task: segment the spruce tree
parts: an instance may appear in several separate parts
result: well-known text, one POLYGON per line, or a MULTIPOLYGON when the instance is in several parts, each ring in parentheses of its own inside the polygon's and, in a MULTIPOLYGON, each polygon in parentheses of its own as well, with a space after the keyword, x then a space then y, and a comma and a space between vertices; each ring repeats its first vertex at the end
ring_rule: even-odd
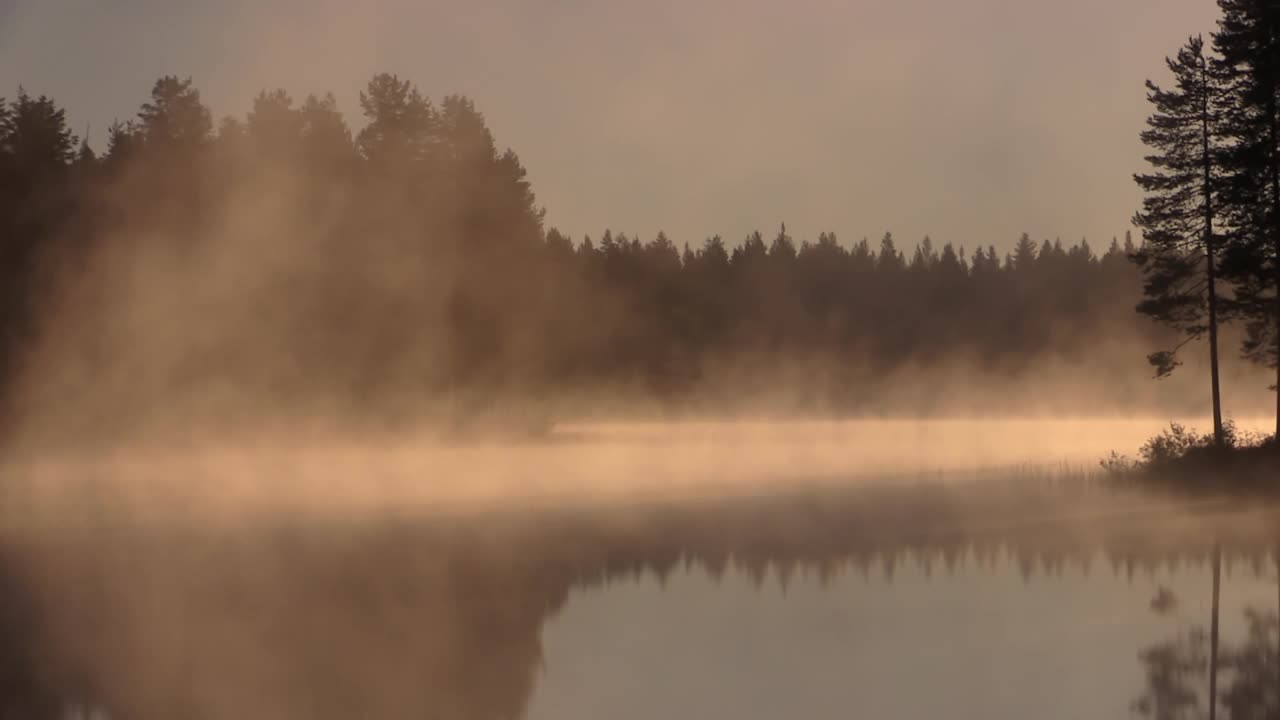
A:
POLYGON ((1023 233, 1020 237, 1015 246, 1012 256, 1012 265, 1015 270, 1021 273, 1027 273, 1033 270, 1036 264, 1037 246, 1027 233, 1023 233))
POLYGON ((881 241, 881 248, 876 263, 876 269, 883 274, 899 272, 905 268, 905 260, 902 255, 897 249, 891 232, 886 232, 881 241))

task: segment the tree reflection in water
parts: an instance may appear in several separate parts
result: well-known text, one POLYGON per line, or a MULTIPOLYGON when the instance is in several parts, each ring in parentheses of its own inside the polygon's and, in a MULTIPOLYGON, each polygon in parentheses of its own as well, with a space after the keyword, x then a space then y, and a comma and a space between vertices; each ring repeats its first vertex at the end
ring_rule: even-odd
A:
MULTIPOLYGON (((362 522, 283 521, 216 529, 142 523, 125 527, 99 522, 80 527, 9 533, 4 542, 3 655, 0 659, 0 717, 60 718, 68 702, 110 709, 112 717, 140 720, 178 717, 349 718, 434 717, 484 720, 521 717, 527 707, 542 660, 541 627, 564 606, 572 589, 597 587, 646 572, 665 577, 677 568, 697 566, 716 576, 734 567, 761 583, 771 568, 783 579, 801 569, 823 579, 849 570, 889 575, 903 558, 951 570, 968 561, 984 566, 1007 554, 1027 577, 1104 557, 1122 575, 1179 562, 1206 562, 1217 537, 1233 560, 1263 565, 1280 535, 1273 512, 1211 507, 1185 513, 1142 499, 1056 489, 1017 493, 913 484, 896 488, 781 493, 745 498, 456 517, 381 517, 362 522)), ((1135 709, 1157 718, 1200 717, 1204 637, 1197 630, 1142 654, 1150 685, 1135 709)), ((1253 615, 1249 642, 1223 652, 1222 702, 1232 718, 1263 717, 1275 707, 1275 615, 1253 615)))

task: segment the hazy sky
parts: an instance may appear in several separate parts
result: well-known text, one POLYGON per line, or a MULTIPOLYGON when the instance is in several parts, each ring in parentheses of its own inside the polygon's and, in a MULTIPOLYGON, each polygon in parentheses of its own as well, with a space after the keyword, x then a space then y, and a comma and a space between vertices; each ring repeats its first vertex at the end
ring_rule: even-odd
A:
POLYGON ((579 237, 608 227, 649 237, 662 227, 679 243, 719 232, 735 243, 753 227, 771 233, 782 220, 799 239, 833 228, 845 242, 891 230, 909 243, 929 233, 936 241, 1007 246, 1024 230, 1036 237, 1090 238, 1098 247, 1126 229, 1139 197, 1130 177, 1143 163, 1138 134, 1147 112, 1142 81, 1163 76, 1162 60, 1190 34, 1211 31, 1217 8, 1212 0, 656 0, 626 3, 579 0, 272 0, 0 0, 0 94, 12 94, 20 83, 67 106, 78 129, 91 125, 98 148, 110 119, 131 117, 160 74, 192 75, 217 115, 242 114, 259 88, 283 86, 298 96, 332 89, 356 126, 355 94, 374 72, 387 70, 415 80, 430 97, 461 91, 476 99, 500 141, 520 153, 551 223, 579 237))

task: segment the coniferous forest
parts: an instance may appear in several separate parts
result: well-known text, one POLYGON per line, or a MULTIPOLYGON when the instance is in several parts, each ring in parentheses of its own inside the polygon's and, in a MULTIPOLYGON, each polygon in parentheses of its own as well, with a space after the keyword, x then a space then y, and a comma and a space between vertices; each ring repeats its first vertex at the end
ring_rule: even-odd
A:
MULTIPOLYGON (((693 242, 610 231, 574 236, 547 226, 517 155, 498 148, 477 108, 463 96, 431 102, 406 80, 381 74, 360 94, 361 129, 353 130, 330 95, 297 101, 281 90, 260 93, 246 118, 216 121, 190 80, 161 77, 134 119, 113 125, 101 154, 71 131, 66 112, 51 99, 22 92, 3 106, 4 374, 11 409, 32 384, 47 392, 83 391, 134 410, 147 397, 167 403, 234 395, 301 407, 411 407, 417 399, 454 396, 459 403, 612 389, 677 400, 716 387, 722 401, 755 389, 752 380, 803 387, 829 408, 857 410, 879 376, 909 364, 925 366, 961 359, 998 371, 1025 372, 1050 355, 1115 366, 1107 345, 1164 333, 1132 312, 1141 282, 1129 236, 1101 247, 1021 237, 1011 252, 883 238, 846 243, 833 232, 802 241, 780 228, 733 241, 715 237, 693 242), (57 389, 23 379, 58 377, 57 389)), ((1123 364, 1147 378, 1140 354, 1125 354, 1123 364)))
MULTIPOLYGON (((1209 409, 1208 382, 1177 372, 1178 392, 1150 380, 1173 370, 1211 340, 1214 414, 1220 418, 1218 328, 1224 325, 1223 357, 1275 367, 1280 196, 1280 112, 1275 91, 1280 73, 1280 11, 1255 0, 1222 0, 1223 19, 1209 46, 1197 38, 1169 61, 1175 85, 1149 84, 1151 173, 1137 177, 1148 198, 1134 220, 1141 233, 1096 242, 1033 238, 1001 238, 970 248, 932 239, 793 237, 784 225, 743 238, 642 236, 623 228, 568 232, 548 226, 518 155, 498 145, 476 105, 461 95, 433 101, 408 80, 387 73, 372 78, 349 116, 330 95, 296 98, 283 89, 259 92, 246 116, 216 118, 191 80, 167 75, 156 81, 134 117, 114 124, 97 143, 74 133, 68 112, 52 98, 22 90, 0 104, 0 395, 7 420, 41 418, 87 430, 169 415, 260 413, 398 416, 440 411, 460 418, 509 401, 569 406, 582 397, 644 398, 659 407, 740 409, 786 397, 792 408, 846 413, 946 411, 948 398, 982 397, 964 408, 1034 409, 1041 395, 1073 400, 1054 409, 1131 412, 1156 406, 1197 413, 1209 409)), ((1237 397, 1264 397, 1267 382, 1254 377, 1233 387, 1237 397)))
MULTIPOLYGON (((246 117, 216 120, 190 80, 163 76, 133 119, 112 125, 101 153, 72 131, 66 111, 49 98, 19 91, 0 113, 0 201, 3 205, 3 371, 6 411, 11 417, 54 412, 64 421, 111 426, 173 410, 216 413, 250 405, 291 411, 416 412, 425 404, 478 409, 503 398, 544 399, 613 392, 677 404, 686 399, 728 407, 784 386, 800 406, 839 411, 881 410, 900 399, 882 390, 896 369, 969 364, 989 374, 1034 376, 1048 363, 1145 382, 1150 376, 1141 354, 1170 340, 1170 333, 1133 311, 1143 283, 1129 235, 1101 246, 1021 237, 1011 251, 884 237, 848 243, 831 232, 797 240, 785 228, 736 240, 643 238, 620 229, 575 236, 547 226, 516 153, 499 149, 474 103, 456 95, 434 104, 406 79, 380 74, 359 95, 360 122, 349 123, 331 95, 296 100, 283 90, 261 92, 246 117)), ((909 393, 921 407, 965 389, 925 375, 909 393)), ((1005 398, 1015 405, 1032 381, 1005 398)))

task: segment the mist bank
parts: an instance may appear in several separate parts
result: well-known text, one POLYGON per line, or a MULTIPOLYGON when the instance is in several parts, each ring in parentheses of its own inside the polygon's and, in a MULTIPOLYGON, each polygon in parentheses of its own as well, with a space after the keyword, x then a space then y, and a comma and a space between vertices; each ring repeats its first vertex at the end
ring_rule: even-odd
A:
MULTIPOLYGON (((70 529, 87 525, 237 528, 274 521, 344 524, 363 517, 408 518, 478 517, 548 511, 609 512, 671 503, 716 502, 799 493, 930 487, 987 498, 999 480, 1015 493, 1064 480, 1089 486, 1111 480, 1098 461, 1113 451, 1132 455, 1167 423, 1166 418, 1087 420, 935 420, 648 422, 565 424, 543 438, 516 442, 490 436, 459 441, 401 428, 393 434, 311 430, 291 427, 234 435, 225 433, 145 438, 123 446, 10 452, 0 467, 0 527, 70 529)), ((1266 427, 1264 417, 1241 429, 1266 427)))
MULTIPOLYGON (((848 383, 781 383, 771 375, 725 379, 678 398, 659 398, 641 388, 589 391, 581 388, 539 397, 528 393, 427 396, 377 408, 312 398, 301 400, 235 392, 164 394, 142 407, 136 394, 117 397, 81 395, 80 400, 29 411, 7 436, 6 449, 11 454, 65 453, 90 455, 120 449, 291 446, 307 447, 319 443, 393 448, 402 445, 451 445, 520 446, 531 443, 560 443, 579 437, 578 428, 601 425, 668 424, 674 434, 687 425, 731 428, 746 423, 787 427, 841 423, 891 429, 914 421, 988 425, 991 433, 1008 422, 1021 422, 1053 434, 1056 421, 1132 424, 1146 432, 1098 449, 1094 461, 1114 451, 1131 454, 1174 419, 1198 430, 1213 427, 1206 403, 1184 401, 1202 388, 1170 381, 1158 384, 1139 373, 1127 393, 1085 371, 1009 376, 945 368, 923 371, 951 386, 924 386, 915 375, 890 379, 859 377, 855 392, 848 383), (1184 393, 1171 401, 1168 392, 1184 393)), ((1243 392, 1233 398, 1237 422, 1258 431, 1266 430, 1267 395, 1243 392)), ((1052 462, 1055 457, 1026 458, 1026 462, 1052 462)))

